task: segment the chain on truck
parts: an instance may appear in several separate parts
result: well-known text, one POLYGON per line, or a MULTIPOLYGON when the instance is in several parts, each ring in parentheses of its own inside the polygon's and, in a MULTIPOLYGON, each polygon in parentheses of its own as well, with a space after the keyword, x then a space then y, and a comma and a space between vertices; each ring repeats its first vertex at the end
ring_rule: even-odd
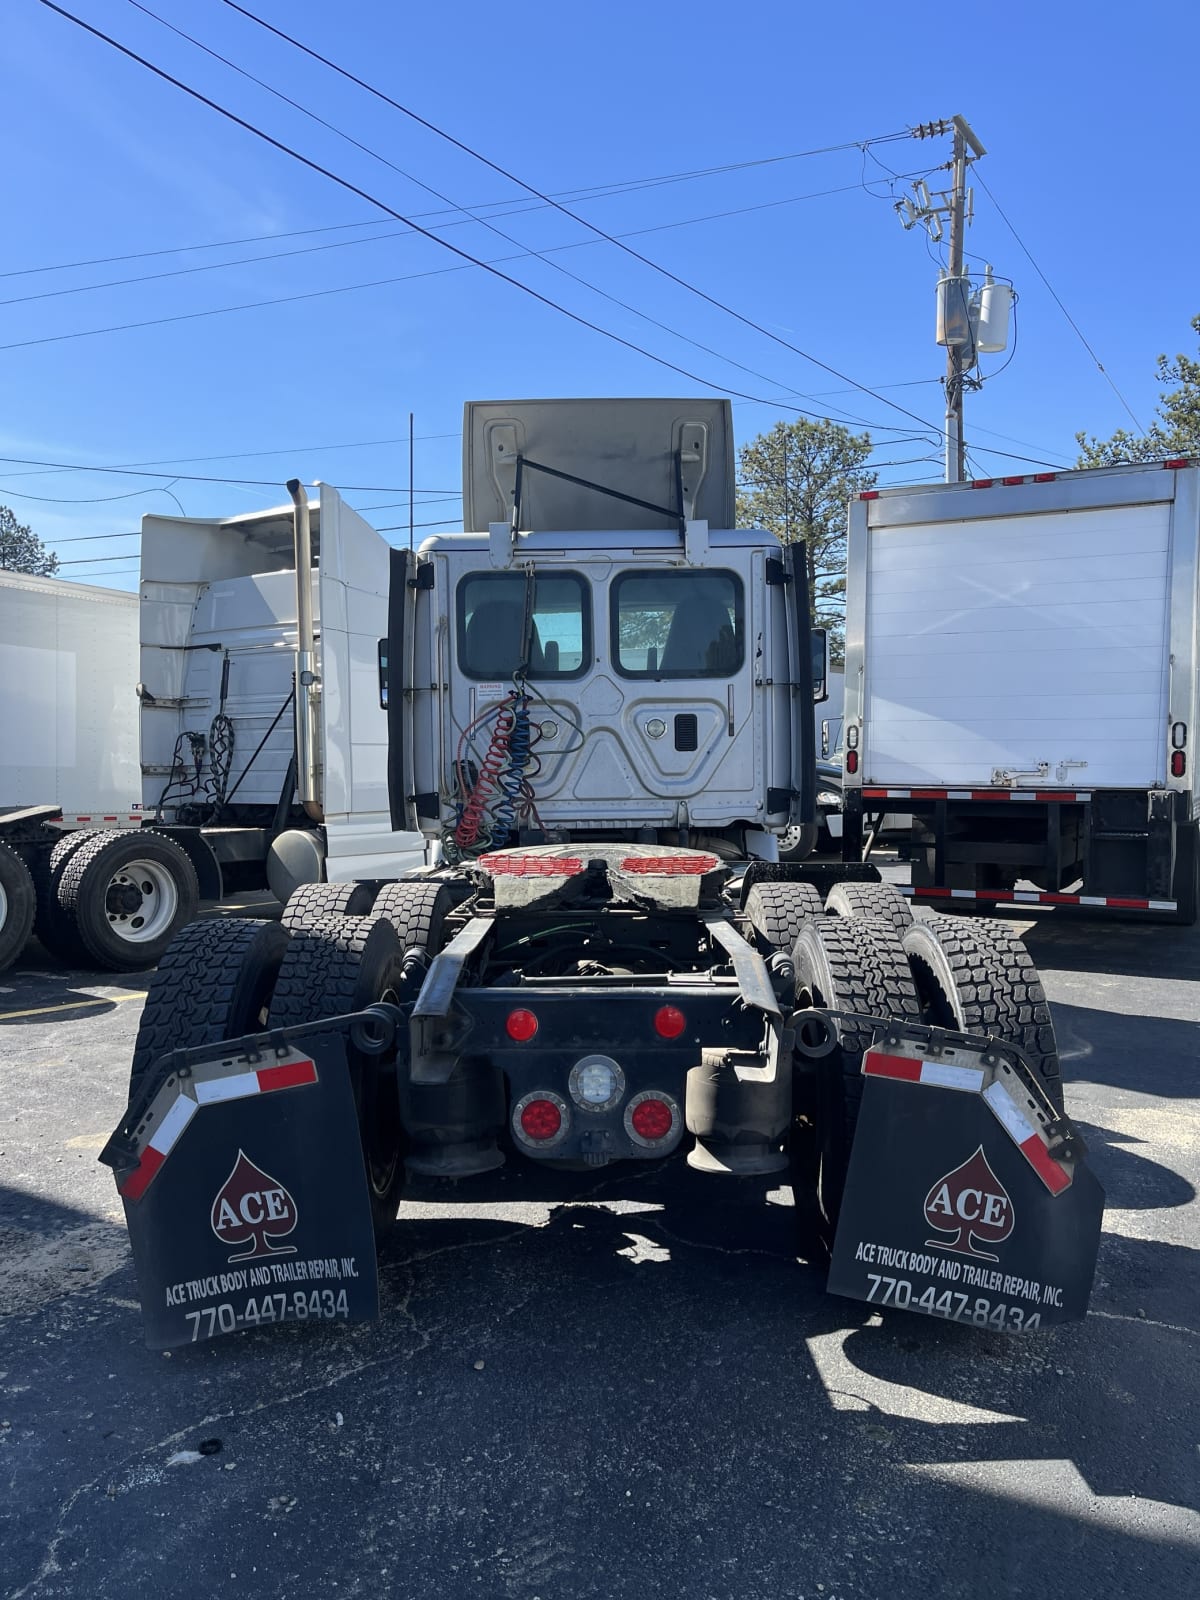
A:
MULTIPOLYGON (((522 401, 467 405, 464 435, 464 529, 388 555, 387 574, 346 554, 354 517, 323 489, 317 547, 308 500, 265 519, 202 529, 213 579, 196 627, 223 598, 246 619, 238 650, 262 652, 284 688, 288 660, 267 626, 287 522, 295 572, 319 552, 320 653, 300 620, 289 663, 301 705, 275 778, 317 802, 325 835, 296 826, 274 835, 284 866, 325 854, 322 881, 295 886, 279 922, 221 919, 184 927, 152 977, 135 1049, 127 1110, 103 1152, 124 1201, 150 1346, 163 1348, 284 1321, 368 1319, 378 1311, 376 1252, 388 1246, 408 1178, 468 1184, 506 1162, 581 1170, 678 1158, 719 1181, 792 1186, 798 1254, 828 1261, 831 1292, 996 1330, 1028 1331, 1086 1311, 1104 1201, 1064 1102, 1050 1015, 1028 954, 1002 925, 921 922, 874 868, 778 860, 778 840, 812 828, 815 784, 812 702, 821 692, 824 650, 812 642, 804 549, 734 525, 733 438, 726 401, 522 401), (273 568, 245 571, 268 548, 273 568)), ((185 666, 219 679, 220 656, 190 649, 185 666)), ((181 650, 189 634, 177 616, 161 648, 181 650)))

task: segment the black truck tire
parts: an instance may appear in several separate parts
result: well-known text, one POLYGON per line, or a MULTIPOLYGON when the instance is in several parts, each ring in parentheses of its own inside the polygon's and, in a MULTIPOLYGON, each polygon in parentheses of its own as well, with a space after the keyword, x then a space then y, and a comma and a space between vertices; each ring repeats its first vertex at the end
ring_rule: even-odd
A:
POLYGON ((342 915, 358 917, 366 915, 371 911, 378 885, 377 881, 361 882, 303 884, 294 891, 284 908, 280 919, 283 926, 291 931, 303 931, 319 925, 332 916, 342 915))
POLYGON ((37 900, 34 933, 47 952, 64 965, 77 967, 89 965, 91 958, 79 935, 73 918, 62 911, 57 898, 58 885, 67 864, 76 851, 90 840, 104 836, 100 830, 85 830, 65 834, 55 843, 47 856, 43 855, 35 869, 34 876, 37 900))
POLYGON ((163 955, 149 985, 136 1037, 130 1083, 130 1102, 150 1089, 150 1074, 156 1062, 169 1051, 219 1043, 266 1027, 272 993, 288 943, 288 933, 278 922, 228 918, 194 922, 181 930, 163 955))
POLYGON ((747 892, 743 909, 744 917, 757 936, 760 949, 764 954, 781 951, 790 955, 796 940, 805 924, 814 917, 822 916, 823 908, 819 892, 812 884, 800 882, 767 881, 753 884, 747 892))
POLYGON ((453 892, 445 883, 415 880, 386 883, 378 890, 373 907, 373 915, 386 917, 394 925, 403 950, 421 946, 434 955, 442 946, 444 919, 457 902, 453 892))
POLYGON ((68 857, 59 878, 56 897, 60 912, 73 920, 80 942, 96 966, 118 971, 135 971, 155 966, 177 932, 196 917, 199 901, 196 871, 186 853, 171 839, 148 828, 95 834, 68 857))
POLYGON ((36 892, 33 878, 23 858, 8 845, 0 843, 0 972, 11 965, 22 953, 34 923, 36 906, 36 892))
POLYGON ((914 923, 904 936, 903 943, 921 1004, 923 1021, 959 1031, 991 1036, 1020 1048, 1057 1111, 1063 1109, 1063 1083, 1051 1015, 1037 970, 1015 931, 1003 922, 938 917, 929 922, 914 923))
MULTIPOLYGON (((290 1027, 353 1011, 398 994, 402 986, 405 948, 389 918, 377 917, 340 917, 292 934, 274 990, 270 1013, 270 1027, 290 1027)), ((347 1056, 357 1110, 377 1248, 382 1248, 393 1227, 404 1183, 403 1136, 394 1054, 372 1055, 359 1052, 347 1038, 347 1056)))
POLYGON ((913 923, 912 911, 907 899, 891 884, 879 882, 848 882, 837 884, 829 891, 824 908, 831 914, 848 918, 877 918, 890 921, 898 935, 902 936, 913 923))
MULTIPOLYGON (((808 921, 793 947, 797 1007, 816 1006, 912 1022, 920 1021, 918 996, 904 951, 890 923, 858 917, 848 918, 827 916, 808 921)), ((808 1129, 795 1128, 792 1141, 793 1185, 798 1221, 805 1219, 804 1188, 815 1183, 817 1242, 828 1252, 836 1227, 862 1095, 861 1061, 875 1031, 869 1026, 837 1021, 838 1047, 812 1063, 812 1093, 799 1095, 801 1115, 807 1114, 808 1129)))

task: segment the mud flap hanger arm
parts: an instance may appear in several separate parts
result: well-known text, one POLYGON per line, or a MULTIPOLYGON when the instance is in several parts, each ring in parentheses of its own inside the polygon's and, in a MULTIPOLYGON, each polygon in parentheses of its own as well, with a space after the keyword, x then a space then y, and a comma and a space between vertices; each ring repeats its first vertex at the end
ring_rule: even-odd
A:
POLYGON ((190 1080, 195 1066, 213 1061, 215 1056, 237 1058, 252 1067, 262 1061, 287 1057, 297 1046, 314 1035, 349 1034, 356 1048, 364 1054, 381 1054, 391 1048, 405 1019, 401 1008, 389 1002, 378 1002, 358 1011, 208 1045, 195 1046, 170 1052, 154 1062, 157 1069, 148 1074, 148 1086, 131 1105, 120 1125, 108 1139, 96 1159, 111 1168, 118 1179, 139 1160, 134 1135, 161 1088, 172 1078, 190 1080))

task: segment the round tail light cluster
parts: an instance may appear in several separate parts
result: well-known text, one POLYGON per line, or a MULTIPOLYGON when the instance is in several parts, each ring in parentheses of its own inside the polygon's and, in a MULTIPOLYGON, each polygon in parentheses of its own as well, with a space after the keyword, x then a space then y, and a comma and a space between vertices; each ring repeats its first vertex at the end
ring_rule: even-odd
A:
POLYGON ((675 1141, 681 1129, 681 1117, 679 1107, 673 1098, 659 1091, 647 1090, 632 1097, 626 1106, 623 1119, 627 1134, 633 1142, 644 1147, 664 1146, 675 1141))
POLYGON ((559 1095, 547 1090, 536 1090, 521 1098, 513 1108, 511 1120, 513 1131, 518 1140, 527 1147, 543 1149, 552 1147, 561 1142, 569 1130, 570 1114, 567 1104, 559 1095))

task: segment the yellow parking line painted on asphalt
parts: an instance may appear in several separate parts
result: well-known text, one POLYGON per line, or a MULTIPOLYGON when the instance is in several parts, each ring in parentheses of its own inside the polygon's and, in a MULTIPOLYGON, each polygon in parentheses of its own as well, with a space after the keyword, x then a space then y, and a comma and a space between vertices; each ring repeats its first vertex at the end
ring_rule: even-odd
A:
POLYGON ((30 1017, 98 1005, 118 1004, 127 1001, 146 998, 143 991, 137 991, 110 997, 99 997, 18 1011, 0 1009, 0 1023, 6 1019, 30 1017))

